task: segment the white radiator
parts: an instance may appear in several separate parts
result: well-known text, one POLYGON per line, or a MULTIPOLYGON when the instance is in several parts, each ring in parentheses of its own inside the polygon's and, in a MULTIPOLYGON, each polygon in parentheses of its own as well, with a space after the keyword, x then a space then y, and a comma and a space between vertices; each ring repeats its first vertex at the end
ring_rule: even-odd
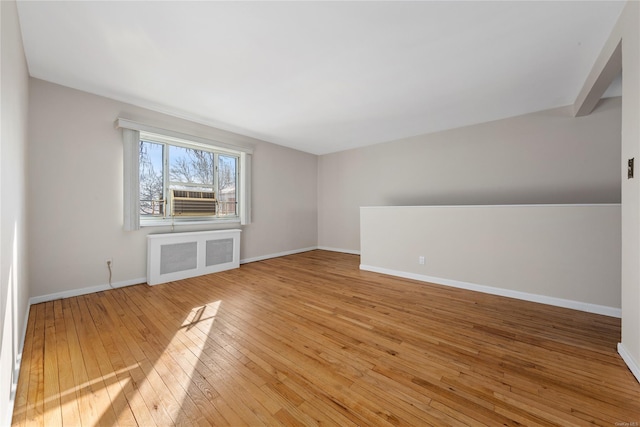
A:
POLYGON ((240 247, 240 229, 227 230, 160 234, 147 235, 147 284, 153 285, 221 271, 239 267, 240 247))

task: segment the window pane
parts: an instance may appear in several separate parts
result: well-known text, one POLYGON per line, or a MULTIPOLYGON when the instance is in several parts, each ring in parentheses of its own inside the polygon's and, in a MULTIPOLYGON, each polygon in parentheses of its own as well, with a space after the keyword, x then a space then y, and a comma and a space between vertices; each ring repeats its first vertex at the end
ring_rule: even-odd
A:
POLYGON ((163 166, 163 145, 146 141, 140 141, 139 161, 140 185, 140 216, 164 216, 163 166))
POLYGON ((237 216, 237 187, 236 183, 237 157, 223 155, 219 155, 218 175, 219 195, 219 214, 237 216))
POLYGON ((169 155, 170 173, 169 194, 171 215, 175 217, 202 217, 215 215, 217 206, 214 193, 214 153, 200 150, 168 145, 169 155))
POLYGON ((199 149, 172 145, 165 142, 158 142, 152 139, 140 139, 139 163, 140 167, 140 215, 149 219, 156 218, 174 218, 184 222, 211 219, 218 217, 237 217, 239 212, 237 204, 237 176, 239 165, 239 156, 231 154, 224 154, 199 149))
POLYGON ((214 172, 213 170, 214 158, 214 153, 198 150, 173 146, 169 146, 170 178, 172 184, 172 188, 185 187, 183 188, 192 187, 188 184, 197 184, 210 186, 212 192, 214 172))

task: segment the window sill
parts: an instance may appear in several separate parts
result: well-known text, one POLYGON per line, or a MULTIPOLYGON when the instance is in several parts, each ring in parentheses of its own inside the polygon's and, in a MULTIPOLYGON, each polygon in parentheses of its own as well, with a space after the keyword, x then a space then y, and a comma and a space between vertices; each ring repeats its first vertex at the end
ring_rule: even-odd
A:
POLYGON ((236 217, 231 218, 225 218, 209 219, 199 220, 195 219, 191 220, 187 219, 179 219, 175 220, 167 219, 140 219, 140 228, 151 227, 168 227, 184 226, 211 225, 216 224, 220 225, 235 224, 240 224, 240 218, 236 217))

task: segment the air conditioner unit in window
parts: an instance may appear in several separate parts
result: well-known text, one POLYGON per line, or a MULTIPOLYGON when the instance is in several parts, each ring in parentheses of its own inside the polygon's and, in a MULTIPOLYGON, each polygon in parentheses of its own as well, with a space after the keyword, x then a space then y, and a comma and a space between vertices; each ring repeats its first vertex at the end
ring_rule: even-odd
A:
POLYGON ((211 216, 216 214, 217 206, 217 202, 214 192, 179 190, 171 190, 171 211, 173 216, 211 216))

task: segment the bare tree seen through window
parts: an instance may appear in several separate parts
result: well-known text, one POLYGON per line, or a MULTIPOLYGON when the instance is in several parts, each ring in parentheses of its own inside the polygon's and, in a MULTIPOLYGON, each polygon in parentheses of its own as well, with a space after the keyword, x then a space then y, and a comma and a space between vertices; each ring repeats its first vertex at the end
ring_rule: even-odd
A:
POLYGON ((164 214, 163 191, 163 145, 144 141, 140 141, 139 161, 140 175, 140 215, 152 215, 156 216, 164 214))
POLYGON ((165 209, 165 199, 170 196, 170 191, 165 191, 164 184, 164 174, 168 172, 169 189, 210 192, 214 192, 218 207, 217 214, 222 216, 229 215, 237 216, 237 203, 236 176, 238 158, 234 156, 221 154, 216 155, 212 152, 146 141, 141 141, 139 158, 140 170, 140 214, 144 216, 163 216, 168 213, 165 209), (169 166, 168 171, 164 171, 164 154, 168 155, 169 166), (216 157, 217 159, 217 190, 216 192, 214 179, 216 172, 216 157), (168 150, 167 154, 162 150, 168 150))

